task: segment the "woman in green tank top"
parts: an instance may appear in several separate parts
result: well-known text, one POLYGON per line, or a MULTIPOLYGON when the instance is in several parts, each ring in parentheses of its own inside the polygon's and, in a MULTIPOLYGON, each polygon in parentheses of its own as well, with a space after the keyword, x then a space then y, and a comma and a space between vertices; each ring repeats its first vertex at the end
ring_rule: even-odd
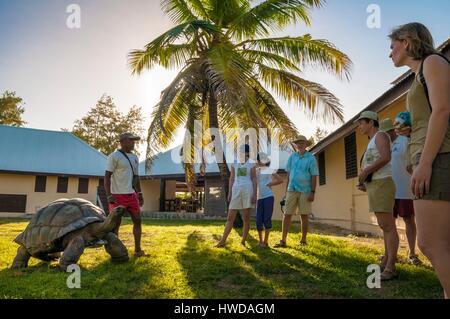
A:
POLYGON ((414 168, 411 180, 411 188, 416 198, 414 202, 418 234, 418 244, 423 253, 429 258, 444 289, 445 298, 450 298, 450 146, 450 63, 445 57, 439 56, 434 48, 433 39, 427 28, 419 23, 411 23, 396 28, 389 36, 391 40, 391 52, 390 56, 396 67, 408 66, 415 75, 414 80, 407 97, 407 107, 412 119, 412 127, 405 128, 397 131, 399 135, 411 136, 410 149, 411 160, 414 168))

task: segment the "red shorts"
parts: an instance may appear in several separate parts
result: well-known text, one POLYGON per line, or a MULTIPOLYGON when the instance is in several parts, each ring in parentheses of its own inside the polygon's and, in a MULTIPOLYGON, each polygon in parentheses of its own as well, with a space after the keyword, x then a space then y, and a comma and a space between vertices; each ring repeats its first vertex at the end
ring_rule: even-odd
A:
POLYGON ((109 203, 109 208, 111 212, 115 207, 121 206, 123 206, 126 208, 127 212, 134 215, 136 214, 140 214, 140 207, 139 203, 138 194, 137 193, 134 193, 130 194, 112 194, 116 200, 116 203, 112 204, 113 203, 109 203))
POLYGON ((400 217, 405 218, 413 217, 415 215, 414 211, 413 200, 405 199, 395 199, 394 212, 394 217, 396 218, 400 217))

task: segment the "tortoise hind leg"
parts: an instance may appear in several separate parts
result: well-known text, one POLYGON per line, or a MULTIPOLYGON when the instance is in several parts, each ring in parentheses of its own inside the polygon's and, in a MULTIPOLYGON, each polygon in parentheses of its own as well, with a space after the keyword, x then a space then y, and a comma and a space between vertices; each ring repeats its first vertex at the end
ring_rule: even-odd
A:
POLYGON ((83 237, 79 236, 78 236, 71 239, 64 251, 61 258, 60 259, 59 263, 61 270, 62 270, 66 271, 68 266, 72 264, 76 264, 83 253, 84 252, 85 244, 83 237))
POLYGON ((16 257, 14 259, 13 263, 11 267, 13 269, 17 269, 24 268, 28 267, 28 262, 31 256, 28 252, 26 248, 22 246, 20 246, 17 251, 16 257))
POLYGON ((108 243, 109 244, 105 245, 105 249, 107 252, 111 257, 111 261, 114 262, 125 262, 129 260, 128 253, 127 249, 120 239, 112 232, 109 232, 104 238, 108 243))

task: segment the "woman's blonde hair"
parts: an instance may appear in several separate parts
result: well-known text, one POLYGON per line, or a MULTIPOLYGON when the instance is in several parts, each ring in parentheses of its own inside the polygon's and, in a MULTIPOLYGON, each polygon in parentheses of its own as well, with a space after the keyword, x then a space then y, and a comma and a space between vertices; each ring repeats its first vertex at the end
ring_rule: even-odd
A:
POLYGON ((434 41, 432 36, 430 32, 427 27, 420 23, 415 22, 399 26, 394 29, 389 36, 390 39, 398 41, 405 40, 410 44, 407 50, 408 55, 417 60, 421 60, 425 58, 431 54, 436 53, 436 49, 434 47, 434 41))

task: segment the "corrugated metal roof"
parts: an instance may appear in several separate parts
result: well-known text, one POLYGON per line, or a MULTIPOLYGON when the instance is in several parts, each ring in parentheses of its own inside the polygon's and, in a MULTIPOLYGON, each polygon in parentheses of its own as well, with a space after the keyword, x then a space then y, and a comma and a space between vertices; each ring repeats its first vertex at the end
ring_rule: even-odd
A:
MULTIPOLYGON (((145 161, 140 163, 139 172, 140 176, 154 177, 175 175, 184 176, 185 172, 181 163, 181 158, 180 153, 181 145, 160 154, 154 159, 150 172, 146 174, 145 165, 145 161)), ((207 157, 206 174, 215 174, 220 173, 214 157, 211 155, 207 157)), ((291 148, 279 152, 279 165, 278 169, 285 169, 288 159, 292 152, 291 148)), ((196 172, 200 172, 200 165, 196 164, 196 172)), ((275 165, 275 160, 272 156, 272 161, 271 166, 275 165)))
POLYGON ((105 171, 106 161, 106 156, 69 132, 64 132, 15 127, 0 125, 0 171, 21 172, 83 176, 103 176, 105 171))

